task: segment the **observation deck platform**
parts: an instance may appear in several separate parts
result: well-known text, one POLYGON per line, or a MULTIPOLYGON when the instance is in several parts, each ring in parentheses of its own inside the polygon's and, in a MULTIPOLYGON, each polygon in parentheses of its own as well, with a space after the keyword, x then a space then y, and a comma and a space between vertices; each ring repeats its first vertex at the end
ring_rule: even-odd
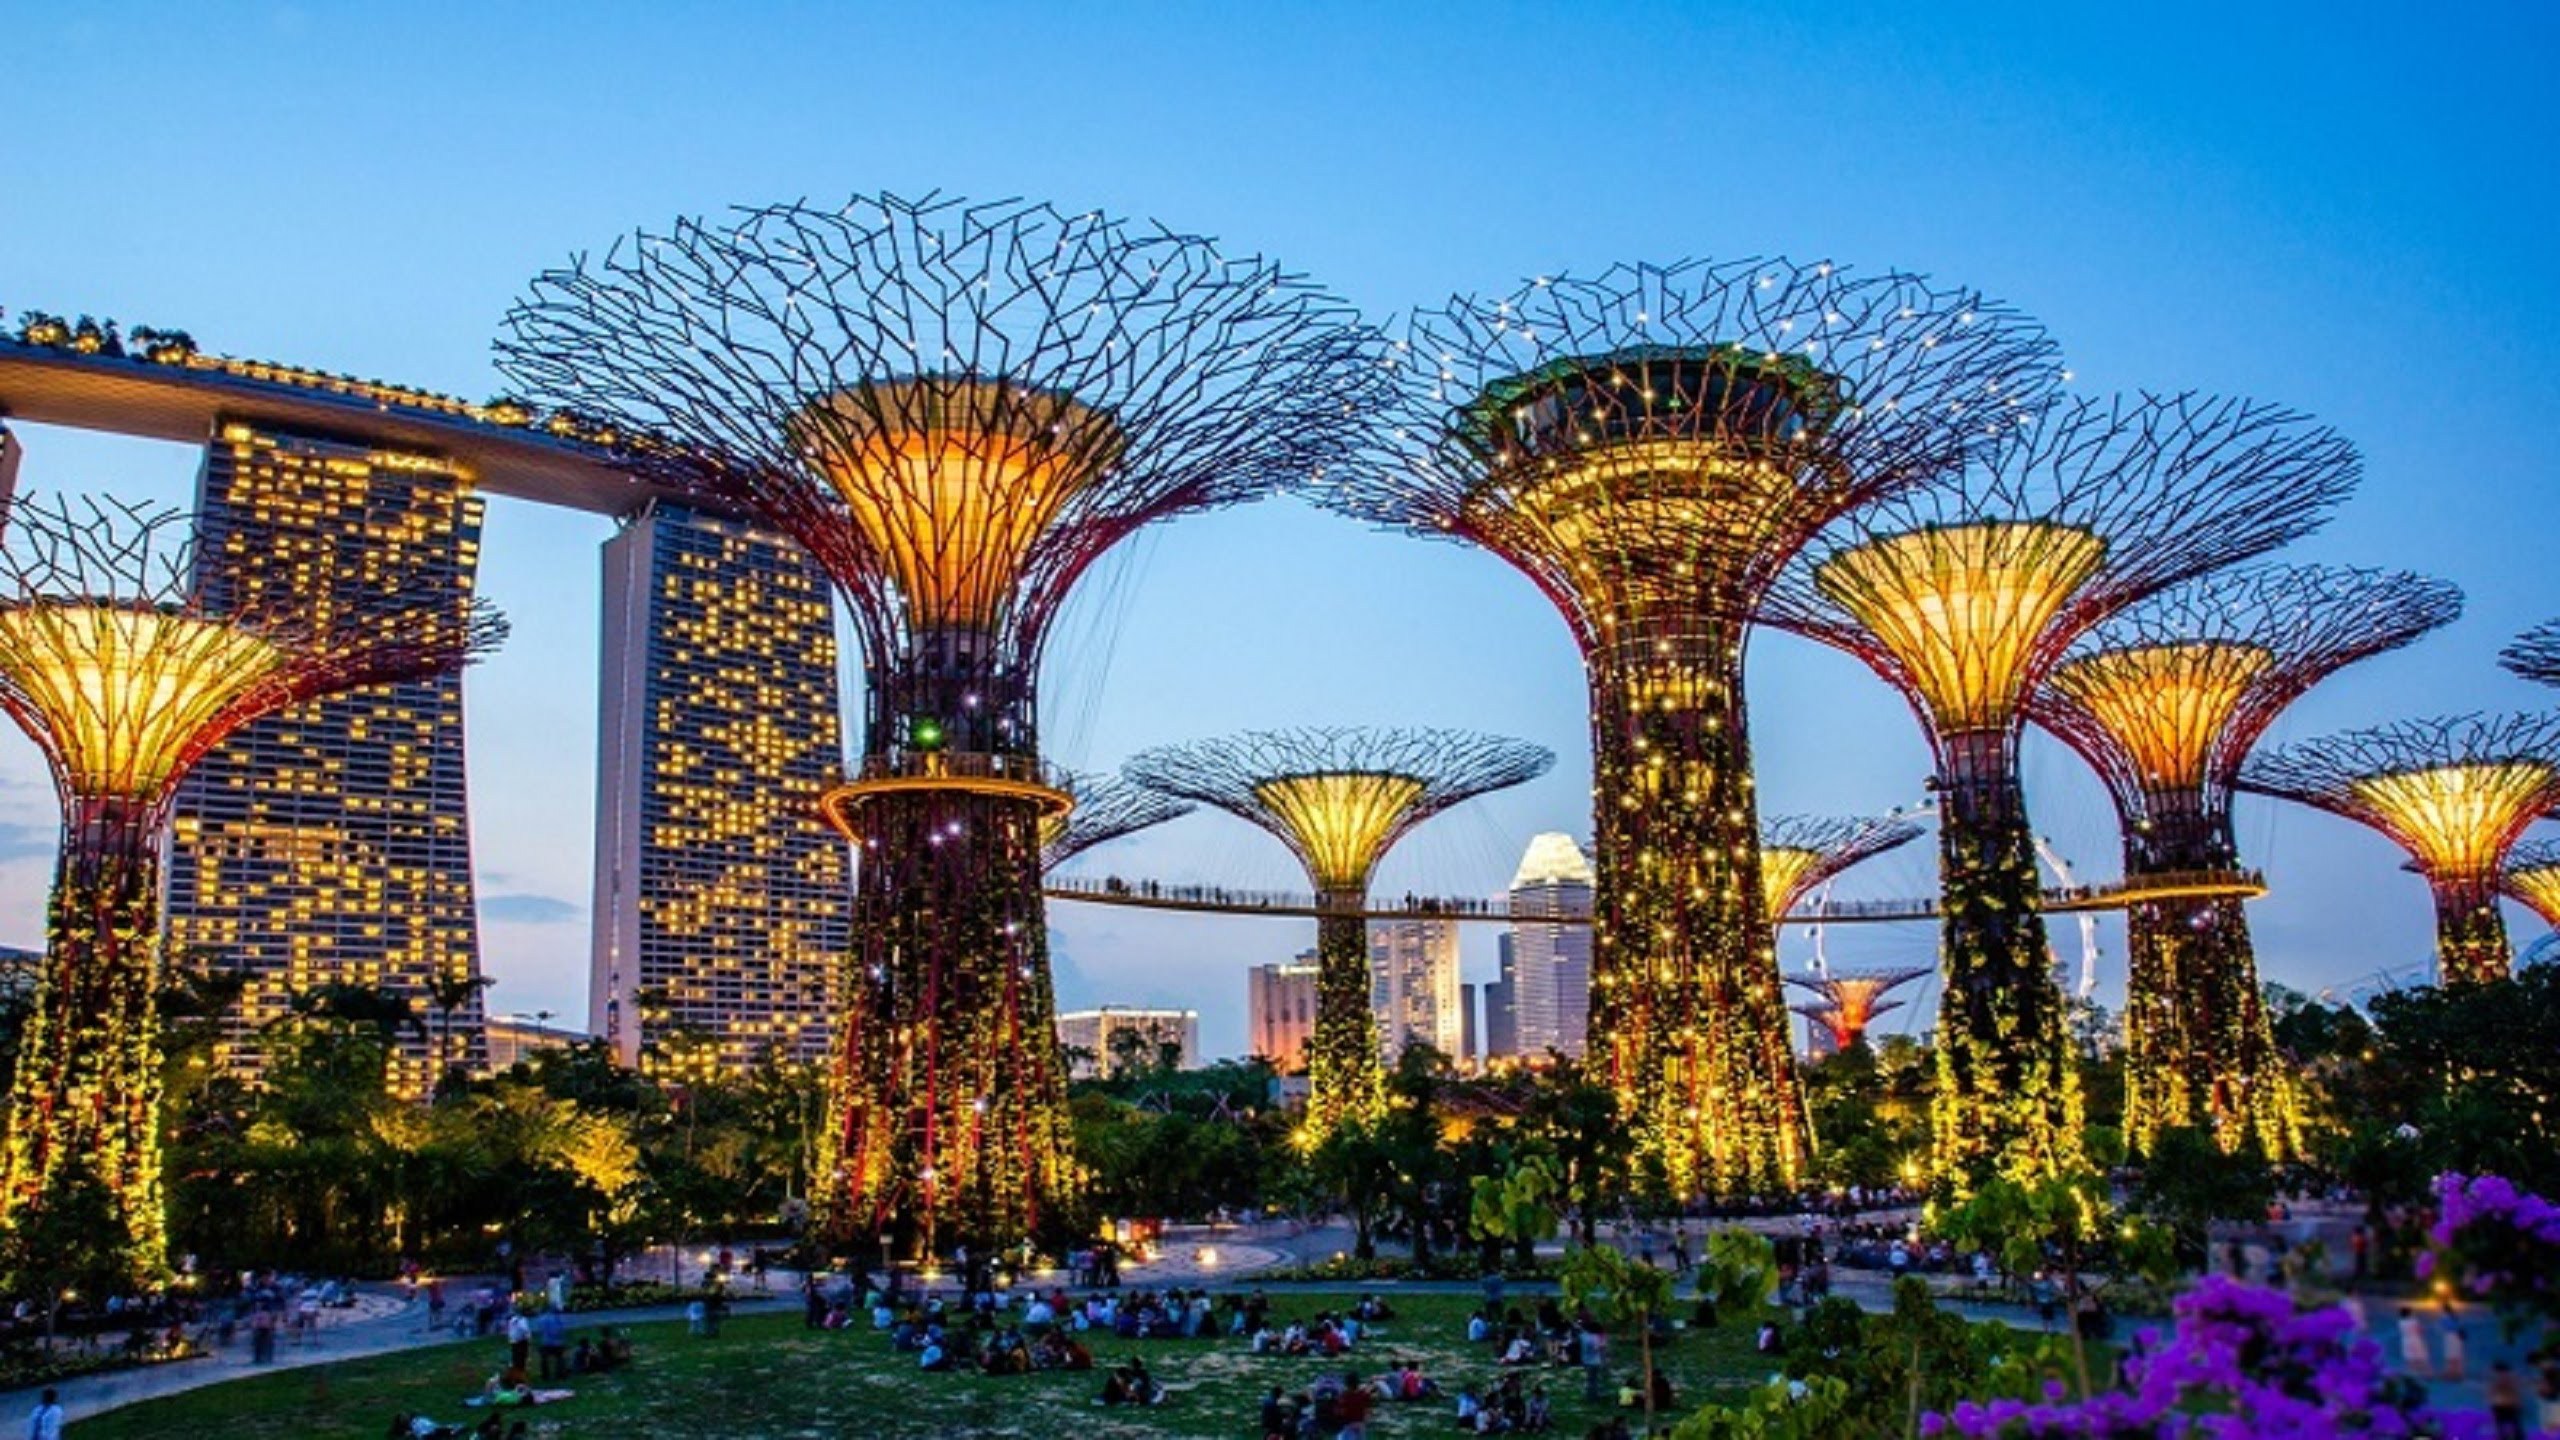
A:
MULTIPOLYGON (((1506 897, 1377 897, 1358 907, 1325 904, 1312 893, 1165 884, 1148 879, 1052 877, 1044 883, 1044 893, 1054 900, 1200 913, 1241 914, 1288 918, 1354 917, 1365 920, 1449 920, 1463 922, 1589 924, 1590 916, 1533 909, 1514 910, 1506 897)), ((2141 903, 2182 899, 2254 898, 2266 892, 2263 875, 2253 870, 2215 870, 2133 877, 2101 884, 2049 888, 2042 893, 2042 912, 2054 914, 2123 909, 2141 903)), ((1941 912, 1937 897, 1834 902, 1788 913, 1778 923, 1794 925, 1918 922, 1937 918, 1941 912)))

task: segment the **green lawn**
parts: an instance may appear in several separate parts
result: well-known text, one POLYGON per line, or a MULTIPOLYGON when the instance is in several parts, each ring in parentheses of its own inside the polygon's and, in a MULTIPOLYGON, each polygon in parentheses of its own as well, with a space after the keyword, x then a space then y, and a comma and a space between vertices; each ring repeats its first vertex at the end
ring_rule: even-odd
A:
MULTIPOLYGON (((524 1413, 536 1435, 646 1440, 662 1437, 719 1437, 723 1440, 814 1440, 834 1436, 1251 1437, 1263 1388, 1303 1389, 1333 1362, 1252 1356, 1238 1340, 1100 1343, 1094 1347, 1099 1365, 1139 1352, 1174 1394, 1164 1406, 1143 1410, 1096 1407, 1099 1373, 1049 1373, 1007 1378, 922 1373, 873 1332, 809 1332, 792 1313, 733 1320, 718 1339, 688 1338, 681 1323, 636 1326, 637 1358, 628 1371, 576 1380, 577 1398, 524 1413)), ((269 1440, 278 1436, 379 1440, 394 1412, 421 1409, 448 1423, 481 1415, 461 1404, 504 1356, 493 1343, 474 1342, 252 1378, 118 1410, 72 1427, 79 1440, 181 1436, 188 1440, 269 1440)), ((1466 1345, 1463 1324, 1471 1296, 1399 1296, 1384 1288, 1400 1316, 1350 1358, 1364 1376, 1412 1354, 1445 1386, 1483 1384, 1499 1374, 1488 1349, 1466 1345)), ((1716 1331, 1684 1333, 1661 1354, 1684 1410, 1716 1388, 1756 1383, 1769 1368, 1752 1353, 1752 1328, 1735 1321, 1716 1331)), ((1382 1437, 1452 1434, 1452 1402, 1381 1407, 1371 1432, 1382 1437)), ((1583 1404, 1578 1370, 1538 1371, 1555 1399, 1558 1435, 1579 1437, 1600 1411, 1583 1404)), ((1343 1307, 1349 1296, 1275 1296, 1278 1317, 1343 1307)), ((1612 1362, 1631 1370, 1637 1357, 1630 1336, 1613 1341, 1612 1362)))

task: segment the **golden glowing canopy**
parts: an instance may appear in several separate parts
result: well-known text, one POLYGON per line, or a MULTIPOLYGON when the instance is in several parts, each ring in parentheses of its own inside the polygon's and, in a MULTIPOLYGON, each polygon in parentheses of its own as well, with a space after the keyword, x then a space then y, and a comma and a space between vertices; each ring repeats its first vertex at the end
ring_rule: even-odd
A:
POLYGON ((1808 878, 1824 857, 1821 851, 1797 847, 1773 847, 1764 845, 1761 850, 1761 870, 1766 917, 1773 923, 1786 914, 1802 896, 1808 878))
POLYGON ((2507 848, 2554 792, 2555 766, 2538 760, 2517 759, 2453 764, 2363 776, 2348 782, 2348 797, 2412 853, 2422 871, 2434 877, 2495 875, 2507 848))
POLYGON ((1941 734, 2005 728, 2017 713, 2039 639, 2081 585, 2096 573, 2108 553, 2106 541, 2086 529, 2045 521, 1991 521, 1925 528, 1868 542, 1836 553, 1816 567, 1813 580, 1822 593, 1851 613, 1898 662, 1941 734))
POLYGON ((212 619, 148 608, 77 602, 16 604, 0 609, 0 674, 43 728, 71 793, 91 797, 152 798, 175 780, 187 755, 226 710, 289 663, 285 651, 253 631, 212 619))
POLYGON ((2532 909, 2550 926, 2560 930, 2560 857, 2543 863, 2509 866, 2504 875, 2506 890, 2532 909))
POLYGON ((1377 772, 1333 772, 1272 777, 1251 787, 1256 801, 1296 837, 1296 848, 1308 866, 1313 883, 1323 891, 1364 885, 1382 850, 1426 788, 1420 778, 1377 772))
POLYGON ((1793 512, 1803 483, 1793 472, 1744 448, 1714 439, 1655 439, 1599 444, 1497 479, 1510 513, 1485 519, 1486 528, 1549 558, 1570 576, 1587 609, 1604 629, 1611 626, 1613 600, 1696 608, 1702 592, 1740 562, 1761 556, 1793 512))
POLYGON ((2052 689, 2086 712, 2137 765, 2143 785, 2153 787, 2191 787, 2203 784, 2205 767, 2215 745, 2251 687, 2275 661, 2271 650, 2235 641, 2198 641, 2116 648, 2070 660, 2055 668, 2048 681, 2052 689))
POLYGON ((1063 396, 964 378, 930 377, 865 386, 817 401, 799 418, 797 435, 810 461, 822 469, 868 543, 884 558, 916 629, 988 629, 1017 580, 1029 549, 1072 499, 1118 461, 1122 440, 1109 417, 1063 396))

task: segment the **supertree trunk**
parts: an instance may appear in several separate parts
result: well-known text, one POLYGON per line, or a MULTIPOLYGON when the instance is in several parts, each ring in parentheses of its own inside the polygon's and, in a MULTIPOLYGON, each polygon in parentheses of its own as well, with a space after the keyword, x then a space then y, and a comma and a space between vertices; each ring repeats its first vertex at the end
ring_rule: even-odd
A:
POLYGON ((1941 953, 1944 992, 1940 1005, 1933 1124, 1938 1185, 1963 1191, 1997 1175, 2028 1179, 2078 1168, 2081 1155, 2081 1100, 2065 1024, 2064 1008, 2043 923, 2033 835, 2005 733, 1978 732, 1947 737, 1940 781, 1943 915, 1941 953))
POLYGON ((2512 959, 2510 942, 2499 907, 2499 891, 2496 876, 2478 877, 2429 877, 2437 921, 2437 955, 2440 984, 2448 985, 2486 983, 2508 977, 2512 959))
MULTIPOLYGON (((2129 972, 2125 1016, 2126 1060, 2125 1126, 2132 1149, 2147 1152, 2162 1131, 2173 1128, 2208 1128, 2226 1151, 2252 1145, 2270 1159, 2285 1159, 2299 1149, 2293 1093, 2279 1064, 2260 990, 2248 920, 2239 897, 2172 898, 2135 904, 2127 912, 2129 972)), ((2207 815, 2191 794, 2153 794, 2146 826, 2126 846, 2125 867, 2128 879, 2237 867, 2237 850, 2228 815, 2207 815)))
POLYGON ((1597 883, 1590 1042, 1638 1130, 1641 1146, 1675 1196, 1791 1189, 1807 1160, 1810 1141, 1760 875, 1758 824, 1736 639, 1692 636, 1632 639, 1592 658, 1597 883))
POLYGON ((49 907, 47 956, 22 1035, 9 1108, 5 1182, 13 1223, 25 1226, 69 1168, 86 1168, 100 1185, 119 1226, 124 1267, 140 1283, 165 1269, 165 1223, 159 1159, 160 1070, 155 1006, 160 946, 160 840, 166 810, 154 801, 74 799, 68 804, 63 845, 49 907))
POLYGON ((869 796, 853 813, 860 850, 853 915, 855 949, 846 982, 822 1174, 833 1175, 839 1230, 892 1234, 908 1254, 927 1254, 958 1242, 991 1248, 1050 1231, 1068 1218, 1076 1193, 1039 882, 1039 805, 1030 798, 953 789, 926 789, 869 796))
POLYGON ((1319 906, 1329 911, 1318 922, 1317 1014, 1309 1044, 1309 1134, 1327 1136, 1344 1121, 1373 1119, 1383 1109, 1383 1074, 1372 1004, 1372 984, 1366 921, 1359 915, 1366 902, 1365 888, 1348 892, 1325 891, 1319 906))

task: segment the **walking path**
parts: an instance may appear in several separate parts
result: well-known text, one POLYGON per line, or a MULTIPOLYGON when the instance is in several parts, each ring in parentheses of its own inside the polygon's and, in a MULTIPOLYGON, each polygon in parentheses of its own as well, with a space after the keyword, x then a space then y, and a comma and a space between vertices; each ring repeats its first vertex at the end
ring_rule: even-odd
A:
MULTIPOLYGON (((403 1301, 396 1289, 363 1290, 353 1319, 343 1311, 326 1314, 317 1338, 298 1346, 280 1334, 274 1362, 254 1365, 247 1326, 241 1326, 233 1343, 204 1357, 78 1377, 56 1385, 68 1420, 75 1421, 130 1404, 262 1374, 306 1368, 401 1351, 474 1342, 502 1345, 502 1336, 465 1337, 446 1327, 429 1330, 423 1304, 403 1301)), ((573 1314, 573 1323, 580 1328, 682 1319, 681 1306, 660 1306, 573 1314)), ((733 1302, 733 1317, 797 1308, 797 1296, 768 1298, 747 1294, 733 1302)), ((13 1405, 29 1393, 22 1390, 0 1398, 13 1405)))

